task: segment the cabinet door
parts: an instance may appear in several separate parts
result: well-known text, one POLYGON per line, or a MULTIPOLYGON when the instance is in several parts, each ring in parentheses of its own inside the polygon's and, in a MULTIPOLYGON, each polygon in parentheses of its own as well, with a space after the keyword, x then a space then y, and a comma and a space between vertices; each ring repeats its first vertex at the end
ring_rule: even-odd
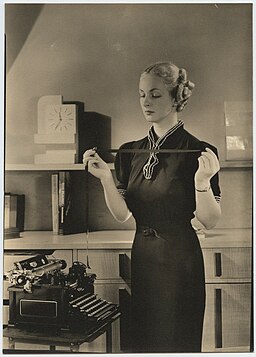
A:
MULTIPOLYGON (((119 289, 124 288, 123 284, 117 282, 113 283, 106 281, 102 282, 96 281, 95 284, 95 292, 98 296, 98 297, 114 303, 119 304, 119 289)), ((106 341, 105 335, 100 337, 92 343, 88 344, 84 344, 80 349, 81 352, 85 351, 90 352, 106 352, 106 341)), ((117 319, 112 325, 112 345, 113 353, 117 353, 121 352, 120 347, 120 319, 117 319)))
POLYGON ((8 324, 9 314, 9 306, 4 306, 6 305, 2 306, 2 321, 3 325, 7 325, 8 324))
POLYGON ((206 308, 204 321, 203 338, 202 348, 204 352, 222 351, 222 350, 233 352, 238 346, 241 350, 248 351, 248 346, 250 346, 251 320, 251 303, 252 299, 251 294, 251 284, 206 284, 206 308))
MULTIPOLYGON (((97 279, 101 280, 102 279, 120 279, 122 276, 122 272, 126 272, 129 271, 129 262, 121 260, 120 257, 125 257, 129 260, 130 251, 121 251, 108 249, 106 250, 89 250, 89 260, 91 268, 91 271, 97 275, 97 279)), ((87 250, 78 250, 78 260, 82 262, 86 263, 87 254, 87 250)))
MULTIPOLYGON (((97 279, 115 279, 119 277, 118 260, 118 255, 115 250, 90 250, 88 254, 89 256, 89 260, 92 272, 93 272, 97 275, 97 279)), ((82 262, 86 263, 87 254, 87 250, 78 250, 78 260, 82 262)))
POLYGON ((250 283, 252 264, 251 248, 213 248, 209 249, 203 249, 203 253, 204 257, 205 265, 206 282, 210 283, 215 282, 227 282, 228 278, 232 283, 232 279, 241 279, 243 282, 246 278, 248 283, 249 281, 250 283))
POLYGON ((127 288, 122 288, 120 289, 119 290, 119 301, 121 313, 120 322, 120 349, 125 353, 130 353, 132 350, 132 332, 131 311, 131 295, 127 288))
POLYGON ((2 321, 3 325, 7 325, 8 324, 9 314, 9 293, 7 289, 10 284, 8 281, 3 281, 3 298, 2 315, 2 321))

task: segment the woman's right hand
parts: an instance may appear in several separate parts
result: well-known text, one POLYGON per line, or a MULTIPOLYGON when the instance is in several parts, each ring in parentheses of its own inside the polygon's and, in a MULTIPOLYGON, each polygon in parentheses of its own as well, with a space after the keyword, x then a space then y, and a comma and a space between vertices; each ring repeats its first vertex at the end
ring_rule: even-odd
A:
POLYGON ((101 158, 94 149, 90 149, 86 151, 85 151, 83 155, 83 163, 84 163, 86 167, 88 164, 88 172, 89 172, 94 176, 100 179, 101 180, 107 179, 108 177, 112 176, 111 171, 106 162, 103 160, 101 158))

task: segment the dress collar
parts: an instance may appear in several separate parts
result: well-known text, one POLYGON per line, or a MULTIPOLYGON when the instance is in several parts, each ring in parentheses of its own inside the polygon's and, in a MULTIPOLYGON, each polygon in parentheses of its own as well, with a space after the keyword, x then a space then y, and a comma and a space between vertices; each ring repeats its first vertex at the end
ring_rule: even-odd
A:
POLYGON ((179 120, 177 124, 176 124, 171 128, 162 136, 161 137, 157 137, 153 125, 149 130, 148 135, 148 139, 150 146, 151 149, 155 149, 160 148, 167 138, 175 132, 179 127, 184 126, 184 122, 181 120, 179 120))
MULTIPOLYGON (((179 120, 177 124, 176 124, 171 128, 162 136, 158 138, 154 130, 153 125, 150 129, 148 134, 148 138, 150 149, 160 149, 160 147, 164 144, 165 140, 169 137, 180 127, 184 125, 183 121, 179 120)), ((152 177, 153 172, 154 168, 159 162, 158 158, 156 153, 151 153, 146 164, 144 165, 143 170, 143 174, 146 179, 151 179, 152 177)))

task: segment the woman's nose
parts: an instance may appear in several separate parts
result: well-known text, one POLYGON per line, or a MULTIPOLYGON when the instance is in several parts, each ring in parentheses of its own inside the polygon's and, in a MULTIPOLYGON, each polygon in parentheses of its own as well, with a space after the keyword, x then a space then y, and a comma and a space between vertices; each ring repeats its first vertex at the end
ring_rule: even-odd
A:
POLYGON ((144 99, 143 105, 145 106, 145 107, 150 105, 151 102, 149 97, 147 95, 144 99))

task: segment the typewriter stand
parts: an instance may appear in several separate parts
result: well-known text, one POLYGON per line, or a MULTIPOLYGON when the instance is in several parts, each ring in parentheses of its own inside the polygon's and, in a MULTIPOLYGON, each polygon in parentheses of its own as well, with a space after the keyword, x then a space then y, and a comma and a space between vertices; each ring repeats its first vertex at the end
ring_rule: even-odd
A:
MULTIPOLYGON (((68 346, 71 352, 79 352, 79 348, 81 344, 85 343, 89 343, 93 341, 97 338, 104 333, 106 333, 106 353, 112 353, 112 323, 120 317, 120 313, 117 314, 104 322, 105 324, 97 325, 89 331, 78 332, 64 331, 59 331, 55 334, 46 330, 42 331, 36 330, 29 330, 22 328, 7 326, 3 331, 3 336, 8 337, 9 341, 9 349, 2 352, 10 352, 11 350, 15 350, 15 343, 19 342, 31 344, 39 344, 46 345, 50 346, 49 351, 44 351, 44 353, 52 353, 56 350, 56 346, 68 346)), ((62 353, 66 351, 61 350, 57 353, 62 353)), ((32 352, 32 350, 27 350, 28 352, 32 352)))

